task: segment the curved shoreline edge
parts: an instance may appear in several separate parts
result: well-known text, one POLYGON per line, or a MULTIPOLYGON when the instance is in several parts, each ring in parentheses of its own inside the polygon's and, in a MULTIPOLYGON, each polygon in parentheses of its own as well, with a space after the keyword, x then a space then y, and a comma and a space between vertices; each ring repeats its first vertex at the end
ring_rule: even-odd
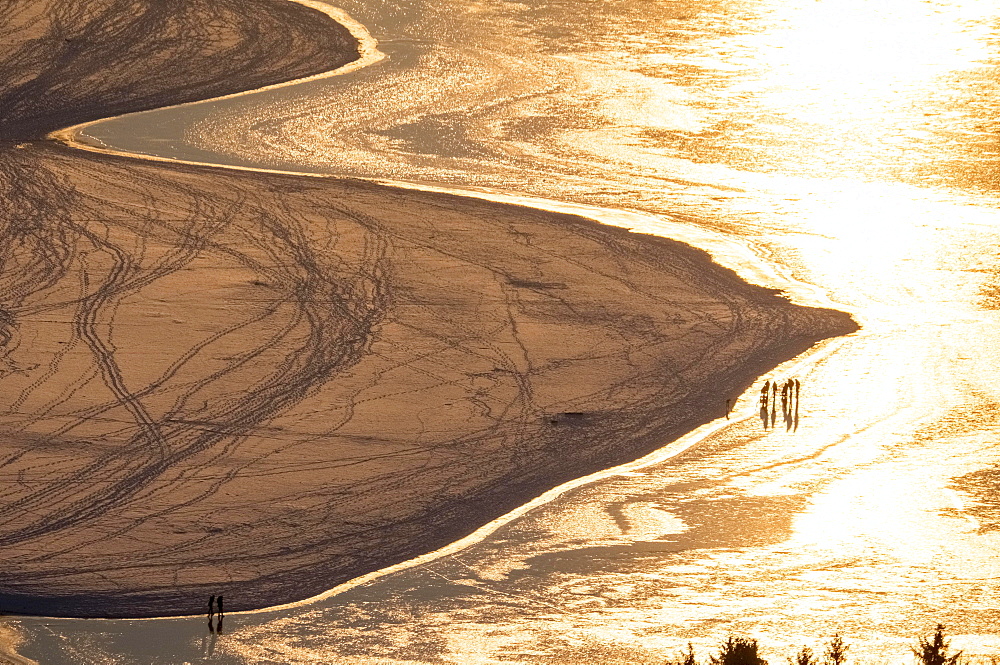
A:
MULTIPOLYGON (((184 108, 226 100, 346 74, 379 62, 387 56, 378 49, 378 43, 365 26, 337 7, 315 0, 286 0, 290 2, 315 10, 329 17, 333 22, 347 30, 357 40, 358 58, 348 63, 333 69, 260 87, 192 101, 135 111, 84 122, 49 132, 45 138, 70 147, 108 154, 160 161, 196 164, 200 162, 184 162, 148 155, 119 151, 109 147, 89 143, 81 138, 81 134, 87 127, 118 118, 138 116, 148 112, 184 108)), ((226 167, 220 164, 204 164, 210 166, 226 167)), ((253 171, 268 172, 260 169, 245 169, 253 171)))
MULTIPOLYGON (((736 403, 729 419, 718 418, 698 427, 640 458, 562 483, 546 491, 535 498, 481 526, 464 537, 424 554, 352 578, 315 595, 299 600, 253 609, 227 612, 227 616, 240 616, 263 615, 297 609, 330 599, 358 587, 380 579, 457 553, 484 540, 497 531, 535 509, 548 504, 571 491, 601 480, 639 471, 656 464, 665 462, 684 453, 705 439, 728 427, 760 417, 752 400, 736 403)), ((785 374, 796 375, 833 354, 845 343, 844 338, 831 338, 774 369, 781 369, 785 374)), ((74 620, 105 623, 120 622, 144 622, 201 618, 199 614, 135 617, 76 617, 33 615, 7 615, 29 617, 33 619, 74 620)))
MULTIPOLYGON (((702 441, 725 428, 757 418, 756 405, 751 401, 736 404, 730 419, 717 418, 667 443, 662 447, 640 458, 560 484, 517 508, 485 524, 466 536, 449 544, 417 557, 370 572, 347 581, 309 598, 273 606, 229 613, 235 615, 257 615, 296 609, 331 598, 367 583, 454 554, 487 538, 498 530, 535 509, 550 503, 570 491, 604 479, 637 471, 669 460, 682 454, 702 441)), ((835 353, 844 343, 843 338, 833 338, 781 365, 786 374, 794 375, 835 353)), ((147 620, 163 619, 168 617, 152 617, 147 620)), ((105 619, 110 622, 128 619, 105 619)))
MULTIPOLYGON (((576 487, 592 482, 597 479, 637 468, 666 459, 689 447, 724 423, 714 421, 691 432, 665 447, 638 460, 605 470, 564 483, 513 510, 491 521, 465 537, 434 551, 385 568, 380 569, 340 584, 325 592, 300 601, 244 611, 248 613, 262 613, 302 606, 332 596, 381 576, 451 553, 481 539, 501 526, 530 510, 576 487)), ((118 151, 78 142, 75 137, 84 127, 104 121, 95 120, 52 132, 49 137, 66 146, 98 153, 154 162, 163 162, 193 166, 297 176, 305 175, 334 181, 336 176, 317 174, 297 174, 286 171, 235 167, 225 165, 183 161, 118 151)), ((262 90, 293 85, 302 81, 338 75, 376 61, 381 58, 373 43, 369 61, 363 56, 343 68, 262 88, 176 105, 176 107, 208 103, 221 99, 243 96, 262 90)), ((381 182, 382 185, 404 189, 408 188, 497 201, 504 195, 470 192, 457 189, 423 187, 406 183, 381 182)), ((320 10, 338 20, 328 6, 306 0, 290 0, 317 10, 322 7, 331 11, 320 10)), ((836 345, 827 343, 820 350, 806 354, 810 358, 817 353, 828 353, 836 345)), ((530 199, 519 197, 522 203, 515 200, 503 201, 509 205, 530 205, 530 199)), ((586 214, 579 206, 572 206, 574 215, 586 214)), ((552 202, 550 210, 559 210, 559 202, 552 202)), ((155 617, 143 617, 149 619, 169 618, 174 614, 155 617)), ((752 417, 752 410, 744 416, 752 417)), ((600 222, 600 217, 590 217, 600 222)), ((570 212, 564 208, 560 212, 570 212)))

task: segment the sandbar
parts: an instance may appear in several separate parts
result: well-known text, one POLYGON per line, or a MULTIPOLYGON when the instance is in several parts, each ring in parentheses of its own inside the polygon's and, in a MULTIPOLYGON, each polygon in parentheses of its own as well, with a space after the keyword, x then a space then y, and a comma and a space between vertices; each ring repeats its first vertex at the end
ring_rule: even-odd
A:
POLYGON ((227 610, 253 609, 305 598, 354 577, 441 547, 560 483, 643 455, 723 412, 725 399, 737 396, 759 375, 827 338, 857 330, 844 312, 794 305, 778 291, 748 284, 694 247, 568 215, 442 193, 403 190, 363 181, 174 164, 76 150, 41 138, 53 130, 100 117, 247 90, 336 68, 358 57, 351 35, 320 13, 287 0, 128 0, 15 0, 0 43, 7 75, 0 80, 0 105, 5 115, 0 153, 0 478, 1 609, 11 613, 91 617, 140 617, 201 613, 210 594, 225 594, 227 610))

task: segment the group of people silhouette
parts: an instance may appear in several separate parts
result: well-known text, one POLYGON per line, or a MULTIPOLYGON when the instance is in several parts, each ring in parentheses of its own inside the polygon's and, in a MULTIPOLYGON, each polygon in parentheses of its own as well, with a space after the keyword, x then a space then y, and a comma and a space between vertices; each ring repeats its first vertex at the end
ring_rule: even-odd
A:
MULTIPOLYGON (((773 429, 777 422, 777 407, 780 401, 782 415, 787 431, 796 431, 799 423, 799 397, 801 389, 801 382, 797 379, 788 379, 782 383, 766 379, 760 391, 760 417, 765 429, 773 429)), ((726 399, 726 419, 729 421, 733 400, 726 399)))
POLYGON ((788 379, 780 385, 778 381, 765 380, 760 393, 760 416, 765 429, 775 428, 777 420, 777 409, 780 398, 781 412, 787 432, 797 430, 799 422, 799 400, 801 389, 801 382, 797 379, 788 379))

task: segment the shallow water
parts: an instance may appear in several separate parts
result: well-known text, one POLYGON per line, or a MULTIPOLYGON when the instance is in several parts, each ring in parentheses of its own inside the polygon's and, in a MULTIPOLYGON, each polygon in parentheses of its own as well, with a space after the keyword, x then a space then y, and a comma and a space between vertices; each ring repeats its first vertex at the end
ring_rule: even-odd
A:
POLYGON ((998 578, 1000 376, 997 362, 1000 285, 997 245, 997 65, 1000 54, 1000 8, 988 1, 783 0, 698 2, 647 0, 527 3, 492 0, 346 0, 338 4, 373 32, 388 59, 346 75, 214 104, 139 115, 92 127, 86 133, 116 148, 182 158, 496 190, 647 214, 609 220, 702 245, 751 280, 788 289, 797 302, 838 306, 855 314, 864 329, 776 370, 769 378, 802 380, 801 415, 797 430, 762 428, 753 392, 741 398, 732 421, 707 427, 699 444, 676 456, 608 474, 538 507, 464 549, 297 608, 227 617, 225 634, 212 640, 204 618, 144 621, 11 621, 25 640, 19 652, 42 663, 439 663, 658 662, 690 642, 703 657, 730 632, 758 637, 771 661, 840 632, 851 646, 850 656, 873 661, 904 662, 915 635, 943 622, 969 654, 1000 653, 998 578))

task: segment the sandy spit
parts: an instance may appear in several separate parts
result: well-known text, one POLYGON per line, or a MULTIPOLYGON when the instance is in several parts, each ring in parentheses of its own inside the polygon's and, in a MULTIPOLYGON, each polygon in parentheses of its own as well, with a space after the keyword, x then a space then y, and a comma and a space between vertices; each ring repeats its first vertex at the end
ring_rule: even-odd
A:
POLYGON ((69 616, 153 616, 202 612, 208 595, 224 593, 228 610, 250 609, 305 598, 355 576, 439 547, 561 482, 640 456, 721 413, 724 403, 764 372, 825 338, 857 329, 843 312, 795 306, 773 290, 750 285, 688 245, 601 225, 578 217, 436 193, 399 190, 370 183, 160 163, 78 151, 35 138, 92 118, 243 90, 324 71, 357 57, 353 42, 321 13, 284 1, 190 0, 17 0, 0 38, 0 105, 5 117, 0 155, 0 533, 0 606, 7 612, 69 616))

